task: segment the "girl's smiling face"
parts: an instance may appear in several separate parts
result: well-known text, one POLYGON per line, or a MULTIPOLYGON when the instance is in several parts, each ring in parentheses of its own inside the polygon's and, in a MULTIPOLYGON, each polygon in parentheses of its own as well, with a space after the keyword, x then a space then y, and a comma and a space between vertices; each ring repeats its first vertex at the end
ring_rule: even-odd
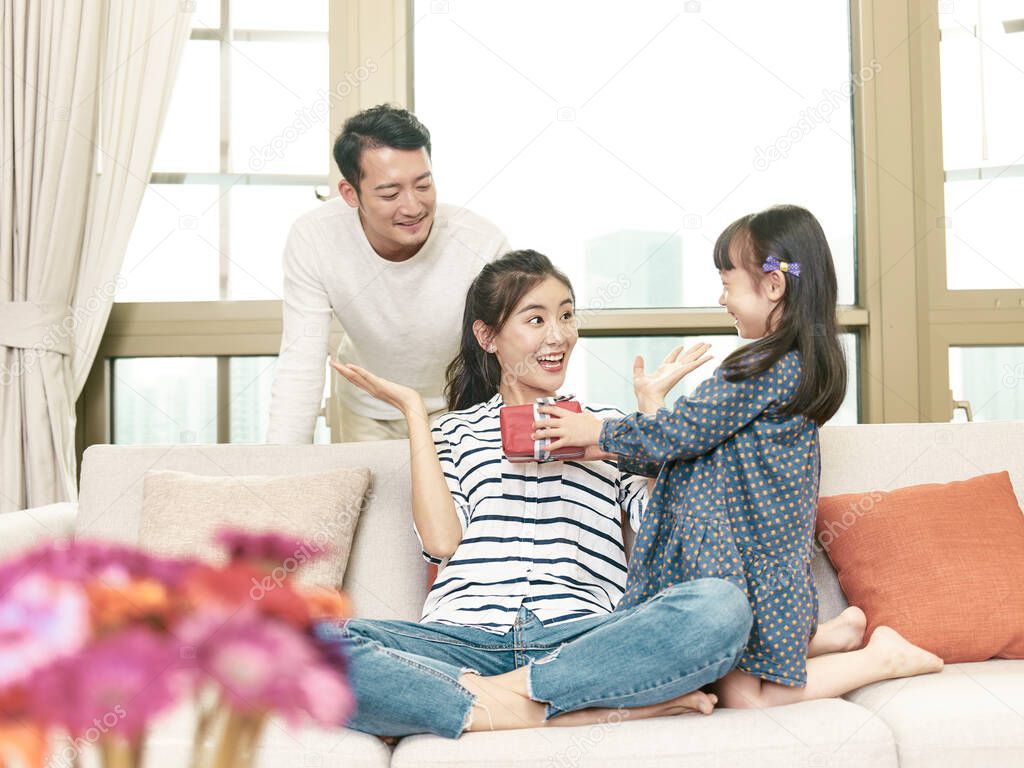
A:
POLYGON ((569 288, 555 277, 547 277, 526 293, 513 310, 497 335, 490 332, 480 320, 474 328, 477 337, 484 349, 493 352, 501 365, 502 377, 499 389, 504 403, 511 405, 531 402, 536 398, 554 395, 564 383, 568 361, 578 338, 578 332, 572 294, 569 288))
MULTIPOLYGON (((718 271, 724 288, 718 302, 733 316, 739 337, 750 340, 762 338, 770 333, 769 322, 771 312, 781 300, 785 286, 784 277, 778 272, 755 276, 741 266, 737 266, 731 269, 718 271)), ((729 246, 730 259, 734 265, 743 264, 743 256, 739 251, 739 246, 735 239, 729 246)))

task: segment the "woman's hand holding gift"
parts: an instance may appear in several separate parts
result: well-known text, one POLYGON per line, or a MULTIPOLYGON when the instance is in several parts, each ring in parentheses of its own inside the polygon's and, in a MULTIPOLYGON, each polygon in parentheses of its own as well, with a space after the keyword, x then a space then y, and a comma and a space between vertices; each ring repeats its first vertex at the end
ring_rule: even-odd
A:
POLYGON ((633 382, 639 410, 644 413, 653 413, 665 406, 665 398, 668 392, 685 376, 711 359, 712 355, 708 354, 712 345, 705 343, 698 343, 685 350, 683 345, 676 346, 666 357, 655 371, 649 374, 645 372, 644 358, 638 355, 635 359, 633 370, 633 382))

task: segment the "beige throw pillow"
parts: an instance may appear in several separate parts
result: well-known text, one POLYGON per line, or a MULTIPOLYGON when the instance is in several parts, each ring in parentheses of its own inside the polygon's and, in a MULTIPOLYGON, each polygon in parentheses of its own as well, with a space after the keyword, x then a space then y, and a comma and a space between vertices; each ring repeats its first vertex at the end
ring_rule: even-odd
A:
POLYGON ((213 564, 226 563, 227 553, 213 541, 218 531, 228 528, 259 532, 272 531, 296 537, 302 541, 293 557, 281 563, 280 572, 295 572, 295 583, 307 586, 341 587, 359 514, 371 480, 370 470, 365 468, 345 468, 317 474, 273 476, 208 476, 168 470, 149 471, 144 478, 139 544, 144 550, 168 556, 192 556, 213 564), (308 563, 313 553, 320 553, 320 557, 308 563))

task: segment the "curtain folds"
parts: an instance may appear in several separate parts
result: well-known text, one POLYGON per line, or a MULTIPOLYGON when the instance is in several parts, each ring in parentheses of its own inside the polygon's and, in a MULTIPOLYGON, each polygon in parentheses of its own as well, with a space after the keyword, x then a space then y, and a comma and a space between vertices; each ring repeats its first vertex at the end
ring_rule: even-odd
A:
POLYGON ((181 56, 190 31, 192 3, 176 0, 0 0, 0 56, 2 76, 0 183, 0 513, 77 499, 75 457, 75 406, 100 342, 116 290, 125 280, 119 273, 131 230, 142 201, 181 56))

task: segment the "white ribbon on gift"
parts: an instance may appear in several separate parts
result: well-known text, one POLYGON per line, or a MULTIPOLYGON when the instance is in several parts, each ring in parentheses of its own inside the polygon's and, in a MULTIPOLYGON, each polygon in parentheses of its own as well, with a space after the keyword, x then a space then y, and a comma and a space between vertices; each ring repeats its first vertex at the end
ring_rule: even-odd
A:
MULTIPOLYGON (((547 420, 551 418, 548 414, 539 412, 539 407, 546 405, 552 405, 560 401, 571 400, 574 396, 570 394, 561 396, 537 398, 533 405, 534 421, 540 421, 547 420)), ((552 442, 550 438, 542 438, 534 440, 534 457, 538 462, 551 460, 550 452, 546 447, 552 442)))

